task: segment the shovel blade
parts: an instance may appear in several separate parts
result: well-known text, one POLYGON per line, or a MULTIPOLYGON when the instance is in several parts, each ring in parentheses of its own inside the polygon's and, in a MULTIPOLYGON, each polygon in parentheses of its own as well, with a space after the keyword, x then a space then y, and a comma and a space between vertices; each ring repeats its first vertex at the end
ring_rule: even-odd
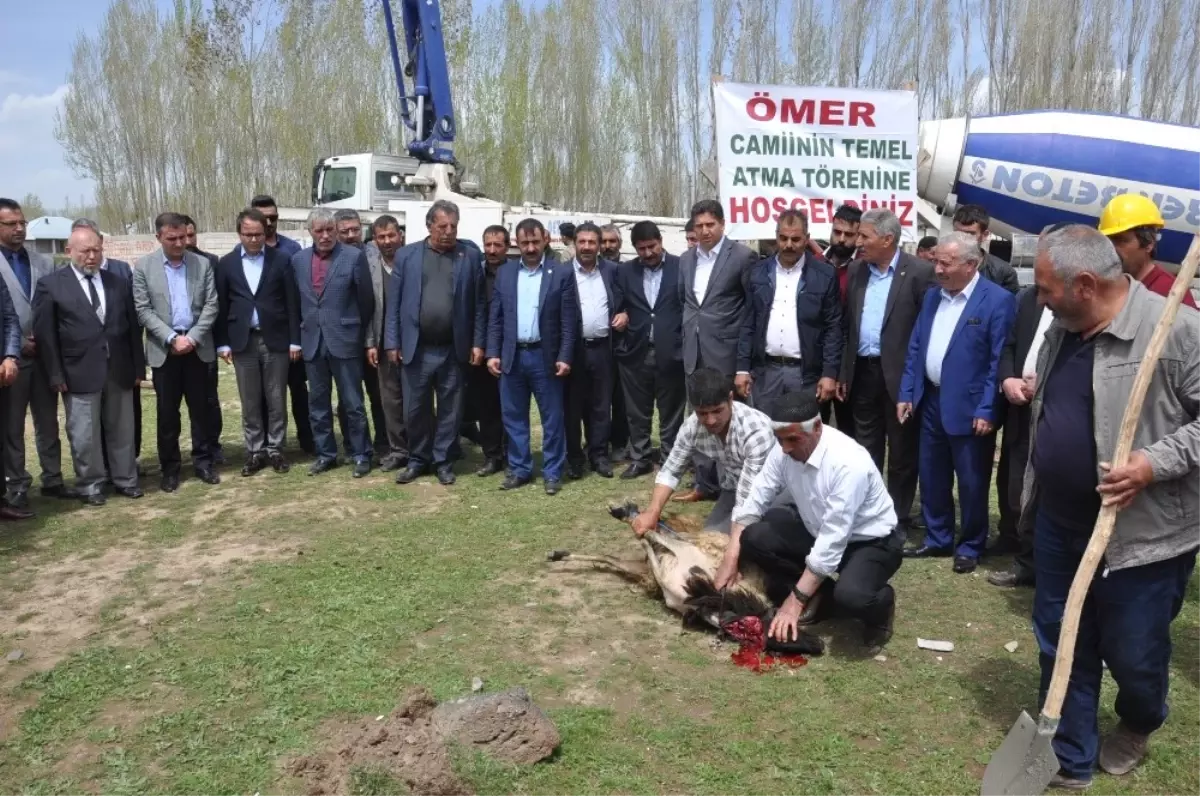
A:
POLYGON ((981 791, 982 796, 1039 796, 1059 769, 1059 764, 1051 744, 1056 730, 1057 721, 1048 726, 1041 725, 1023 711, 1009 732, 1002 744, 993 755, 984 773, 981 791))

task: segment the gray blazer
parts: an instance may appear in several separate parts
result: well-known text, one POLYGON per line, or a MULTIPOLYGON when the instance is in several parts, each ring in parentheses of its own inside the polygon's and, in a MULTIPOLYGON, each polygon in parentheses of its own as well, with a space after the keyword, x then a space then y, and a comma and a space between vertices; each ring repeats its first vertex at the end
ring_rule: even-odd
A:
MULTIPOLYGON (((0 275, 3 279, 20 322, 21 342, 32 335, 33 316, 32 309, 32 295, 26 295, 17 279, 11 266, 3 254, 0 254, 0 275)), ((55 270, 53 259, 48 255, 36 252, 26 248, 26 253, 29 259, 31 270, 31 292, 36 290, 36 286, 40 278, 55 270)), ((22 356, 19 359, 19 367, 24 368, 34 365, 34 358, 22 356)))
POLYGON ((390 274, 385 271, 382 261, 382 256, 375 242, 368 242, 363 249, 367 257, 375 301, 374 311, 366 334, 365 347, 380 347, 383 343, 383 335, 385 315, 385 301, 384 286, 386 281, 390 278, 390 274))
MULTIPOLYGON (((160 248, 138 260, 133 271, 133 286, 134 303, 140 324, 146 331, 146 363, 152 368, 162 367, 168 355, 168 341, 176 334, 171 323, 171 301, 166 277, 163 250, 160 248)), ((213 327, 218 315, 219 305, 213 270, 210 262, 206 257, 185 251, 183 257, 187 274, 187 288, 191 304, 193 325, 185 335, 196 343, 196 353, 203 362, 215 361, 213 327)))
POLYGON ((331 260, 320 294, 313 289, 312 268, 313 248, 306 248, 291 257, 300 299, 301 327, 301 344, 304 361, 313 361, 317 356, 322 343, 330 356, 341 359, 363 358, 375 309, 375 302, 370 269, 365 252, 357 248, 337 243, 330 255, 331 260))
POLYGON ((692 248, 680 255, 678 289, 682 311, 682 354, 685 373, 690 374, 701 366, 714 368, 731 377, 736 373, 737 351, 749 290, 750 276, 760 257, 744 245, 725 237, 712 270, 703 302, 697 302, 694 291, 698 248, 692 248))

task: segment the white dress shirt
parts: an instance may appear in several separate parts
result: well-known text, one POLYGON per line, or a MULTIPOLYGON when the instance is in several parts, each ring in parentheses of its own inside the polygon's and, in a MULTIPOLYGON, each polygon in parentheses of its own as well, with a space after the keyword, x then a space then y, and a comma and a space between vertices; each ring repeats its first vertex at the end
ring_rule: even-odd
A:
POLYGON ((1031 379, 1036 377, 1037 358, 1049 326, 1053 318, 1053 312, 1046 306, 1042 311, 1035 334, 1023 365, 1022 378, 1031 379))
POLYGON ((776 258, 775 274, 776 284, 773 302, 769 317, 765 340, 765 351, 768 356, 785 357, 800 360, 801 354, 796 305, 798 293, 803 276, 805 259, 802 255, 800 260, 790 269, 783 267, 776 258))
POLYGON ((607 338, 609 327, 609 315, 608 298, 598 262, 588 273, 576 259, 574 263, 582 326, 583 339, 607 338))
POLYGON ((702 304, 705 298, 709 282, 721 249, 725 241, 723 236, 707 254, 698 244, 696 248, 696 263, 694 285, 693 289, 695 298, 698 304, 702 304))
MULTIPOLYGON (((98 270, 92 279, 95 286, 96 292, 99 298, 99 307, 97 311, 97 315, 102 325, 105 323, 106 315, 106 298, 102 280, 98 270)), ((89 289, 89 281, 87 275, 79 268, 72 264, 72 269, 90 307, 91 304, 91 293, 89 289)))
POLYGON ((952 296, 943 289, 930 332, 925 362, 925 375, 936 386, 940 386, 942 374, 942 363, 959 320, 972 293, 979 281, 981 275, 977 272, 965 288, 956 295, 952 296))
POLYGON ((787 489, 805 527, 816 540, 805 562, 808 569, 818 576, 828 577, 837 572, 847 545, 891 536, 897 525, 897 516, 882 477, 866 449, 837 429, 822 424, 821 438, 807 462, 797 462, 775 445, 751 486, 749 496, 733 513, 733 522, 745 525, 758 521, 783 489, 787 489))

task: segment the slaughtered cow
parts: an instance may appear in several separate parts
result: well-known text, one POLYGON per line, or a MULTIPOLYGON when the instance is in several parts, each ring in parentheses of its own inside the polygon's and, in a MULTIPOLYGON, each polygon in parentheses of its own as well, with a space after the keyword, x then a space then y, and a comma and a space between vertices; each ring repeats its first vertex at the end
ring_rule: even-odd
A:
MULTIPOLYGON (((741 577, 736 585, 720 591, 715 588, 714 579, 729 539, 728 535, 706 530, 685 530, 691 518, 676 516, 659 522, 657 527, 637 540, 644 557, 628 560, 605 555, 583 555, 557 549, 548 555, 549 561, 586 563, 597 569, 613 572, 643 587, 652 596, 660 597, 668 608, 682 616, 685 626, 712 628, 722 635, 729 634, 742 641, 736 629, 744 628, 747 620, 767 628, 776 609, 767 596, 763 572, 752 564, 743 563, 738 567, 741 577)), ((823 643, 819 637, 801 630, 798 637, 789 643, 765 639, 767 652, 814 655, 823 653, 823 643)), ((635 503, 627 502, 622 505, 609 507, 609 514, 629 524, 638 513, 635 503)))

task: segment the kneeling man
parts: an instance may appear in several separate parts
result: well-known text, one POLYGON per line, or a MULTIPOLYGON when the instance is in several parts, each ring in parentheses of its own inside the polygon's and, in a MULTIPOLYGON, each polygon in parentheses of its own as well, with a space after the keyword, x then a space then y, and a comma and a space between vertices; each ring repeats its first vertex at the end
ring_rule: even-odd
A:
POLYGON ((888 581, 901 565, 904 536, 884 482, 868 451, 837 429, 822 424, 819 404, 813 391, 787 393, 780 402, 773 425, 779 445, 773 449, 733 517, 730 542, 715 582, 719 590, 737 581, 739 560, 756 563, 767 575, 767 594, 780 608, 770 625, 769 636, 785 642, 798 637, 798 625, 813 623, 819 603, 832 599, 834 608, 863 621, 865 645, 880 648, 892 637, 895 593, 888 581), (789 509, 769 508, 783 489, 788 491, 799 517, 789 509), (821 588, 837 573, 834 585, 821 588))

